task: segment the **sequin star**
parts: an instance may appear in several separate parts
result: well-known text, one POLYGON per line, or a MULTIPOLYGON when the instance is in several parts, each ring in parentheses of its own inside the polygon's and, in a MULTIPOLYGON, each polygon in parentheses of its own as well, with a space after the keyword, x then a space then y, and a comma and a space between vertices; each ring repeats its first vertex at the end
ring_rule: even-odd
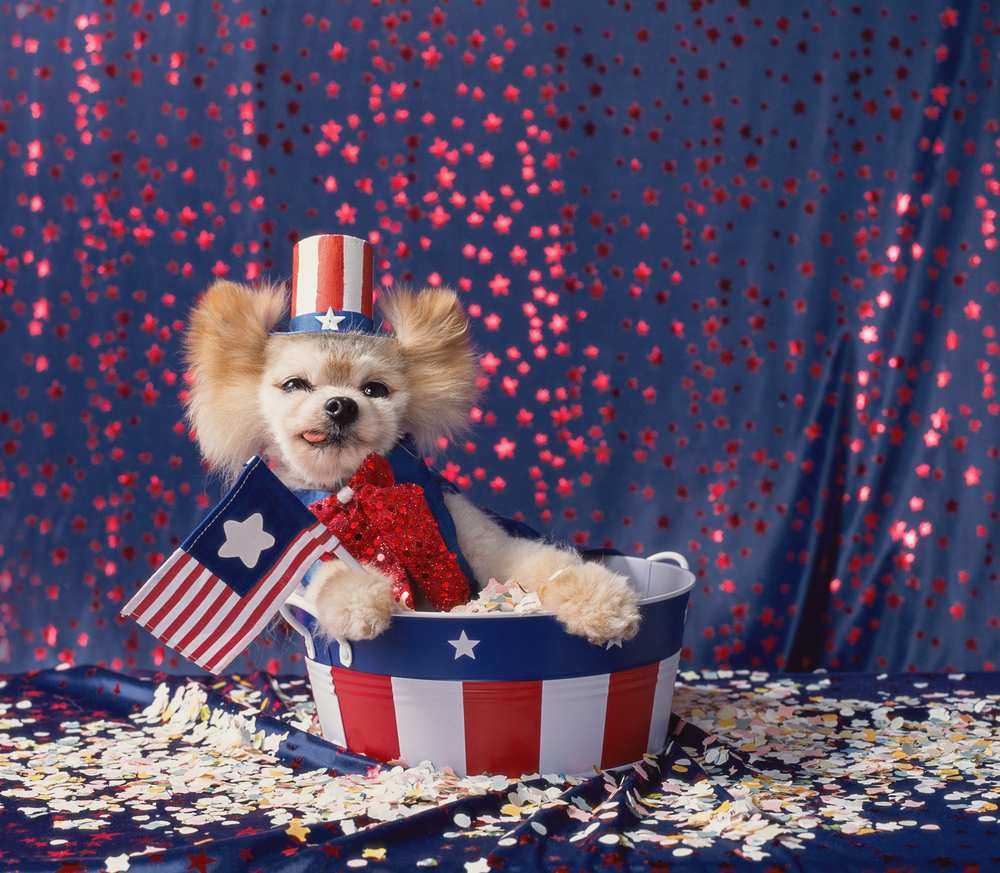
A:
POLYGON ((467 656, 474 660, 476 657, 473 649, 479 644, 480 640, 470 640, 463 628, 458 639, 449 641, 449 644, 455 648, 454 660, 467 656))
POLYGON ((320 324, 321 330, 339 331, 339 324, 347 317, 342 315, 336 315, 330 306, 325 314, 314 316, 320 324))
POLYGON ((223 526, 226 538, 218 552, 219 557, 228 558, 239 558, 247 568, 252 569, 257 565, 261 553, 275 545, 275 538, 263 529, 263 515, 257 511, 243 521, 227 520, 223 526))

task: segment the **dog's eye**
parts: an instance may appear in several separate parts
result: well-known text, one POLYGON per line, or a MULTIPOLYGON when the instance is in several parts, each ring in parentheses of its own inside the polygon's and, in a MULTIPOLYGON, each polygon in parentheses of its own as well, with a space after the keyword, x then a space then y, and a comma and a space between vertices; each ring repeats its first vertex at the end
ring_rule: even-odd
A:
POLYGON ((282 390, 287 393, 302 390, 311 390, 311 385, 305 380, 298 377, 287 379, 281 386, 282 390))
POLYGON ((389 388, 381 382, 373 381, 364 384, 361 388, 362 393, 367 397, 376 398, 383 398, 389 395, 389 388))

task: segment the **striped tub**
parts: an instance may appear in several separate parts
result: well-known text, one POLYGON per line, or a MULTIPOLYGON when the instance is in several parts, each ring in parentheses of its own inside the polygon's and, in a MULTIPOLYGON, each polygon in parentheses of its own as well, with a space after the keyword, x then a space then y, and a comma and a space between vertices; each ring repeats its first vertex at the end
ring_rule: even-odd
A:
POLYGON ((604 559, 607 566, 627 576, 642 595, 640 633, 632 640, 598 646, 566 633, 551 615, 405 613, 395 617, 387 631, 374 640, 345 643, 315 637, 316 621, 307 602, 295 594, 282 609, 283 616, 305 639, 308 672, 324 738, 336 744, 383 761, 403 760, 411 764, 426 760, 461 774, 495 773, 515 776, 533 772, 578 774, 627 764, 664 747, 689 593, 695 580, 681 555, 662 553, 647 559, 617 556, 604 559))

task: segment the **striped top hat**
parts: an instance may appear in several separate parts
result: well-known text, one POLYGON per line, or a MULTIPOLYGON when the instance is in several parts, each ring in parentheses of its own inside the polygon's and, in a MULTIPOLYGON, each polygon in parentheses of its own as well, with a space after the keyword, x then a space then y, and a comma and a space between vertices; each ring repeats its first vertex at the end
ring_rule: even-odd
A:
POLYGON ((338 234, 321 234, 307 237, 298 241, 293 250, 292 291, 288 333, 327 332, 347 332, 374 333, 373 310, 373 249, 367 241, 355 237, 338 234))

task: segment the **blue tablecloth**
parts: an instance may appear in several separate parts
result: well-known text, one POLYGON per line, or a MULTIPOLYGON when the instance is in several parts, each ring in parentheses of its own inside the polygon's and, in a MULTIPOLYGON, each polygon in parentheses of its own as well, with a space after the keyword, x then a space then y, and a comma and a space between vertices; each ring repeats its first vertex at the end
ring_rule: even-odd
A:
POLYGON ((151 868, 181 871, 350 869, 527 870, 920 870, 986 871, 1000 868, 1000 729, 1000 678, 995 675, 773 675, 745 672, 682 674, 676 693, 670 744, 664 754, 628 769, 576 781, 544 774, 519 780, 458 777, 423 767, 393 769, 340 750, 316 737, 311 702, 304 681, 255 675, 202 681, 154 675, 138 679, 90 667, 7 677, 0 692, 0 865, 3 869, 76 873, 151 868))

